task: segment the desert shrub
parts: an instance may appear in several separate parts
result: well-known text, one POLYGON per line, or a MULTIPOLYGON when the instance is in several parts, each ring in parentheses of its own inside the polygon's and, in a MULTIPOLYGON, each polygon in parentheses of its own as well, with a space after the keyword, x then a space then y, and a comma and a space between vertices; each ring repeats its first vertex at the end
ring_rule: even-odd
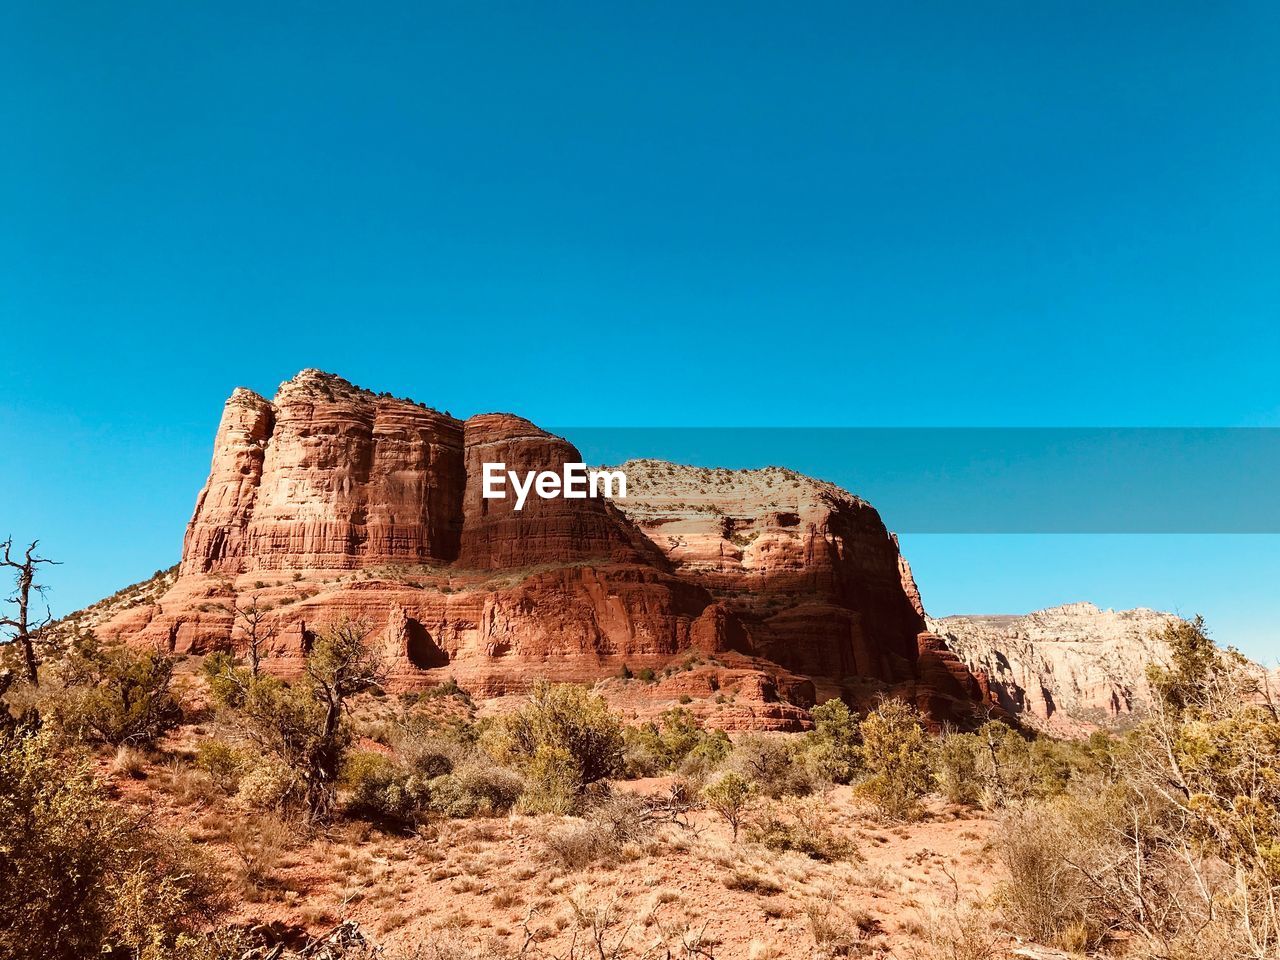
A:
POLYGON ((475 754, 478 733, 489 721, 477 723, 465 715, 460 716, 441 705, 434 689, 420 694, 401 694, 397 699, 397 711, 394 717, 359 725, 361 734, 390 747, 396 756, 416 775, 427 780, 447 775, 475 754))
POLYGON ((1223 856, 1201 831, 1191 804, 1185 804, 1169 789, 1168 766, 1157 780, 1144 767, 1144 750, 1158 748, 1143 730, 1136 734, 1116 779, 1100 778, 1075 783, 1067 793, 1048 801, 1034 800, 1007 808, 996 844, 1009 878, 999 895, 1006 923, 1018 933, 1074 951, 1095 945, 1107 930, 1122 930, 1150 955, 1172 958, 1265 957, 1270 943, 1249 926, 1266 920, 1266 884, 1223 856))
POLYGON ((600 860, 616 858, 620 846, 607 826, 591 821, 574 818, 553 827, 547 831, 543 839, 544 848, 553 861, 570 870, 581 870, 600 860))
POLYGON ((574 807, 575 797, 588 786, 620 771, 623 754, 623 734, 620 722, 601 698, 578 686, 536 683, 525 706, 500 720, 485 734, 485 746, 496 758, 521 768, 527 780, 526 797, 521 806, 531 811, 564 812, 574 807))
POLYGON ((650 809, 642 798, 629 794, 616 794, 606 798, 591 808, 585 818, 572 818, 548 831, 544 839, 544 847, 553 860, 572 870, 580 870, 599 860, 616 859, 625 844, 640 840, 651 832, 652 819, 650 809))
POLYGON ((460 764, 452 773, 428 781, 429 803, 433 811, 452 818, 485 817, 504 814, 515 806, 525 788, 524 778, 517 772, 509 768, 484 762, 477 758, 460 764))
POLYGON ((1092 761, 1088 749, 1044 736, 1030 737, 997 720, 984 725, 976 734, 975 760, 979 779, 983 786, 982 802, 989 808, 997 808, 1009 803, 1038 799, 1048 799, 1062 795, 1068 788, 1073 778, 1087 773, 1092 761))
POLYGON ((289 813, 301 796, 302 790, 296 773, 275 757, 262 757, 248 764, 241 774, 236 795, 239 801, 250 807, 282 813, 289 813))
POLYGON ((253 792, 264 798, 271 793, 270 787, 283 787, 284 793, 274 806, 281 810, 301 810, 312 822, 326 820, 334 805, 339 775, 353 736, 346 710, 349 699, 379 685, 385 669, 380 657, 365 642, 367 628, 359 622, 344 620, 323 630, 305 661, 304 679, 295 687, 268 675, 254 675, 224 660, 210 687, 222 684, 226 703, 247 735, 257 746, 288 770, 289 777, 269 776, 263 771, 255 780, 253 792))
POLYGON ((833 699, 813 708, 812 712, 815 728, 806 735, 803 747, 804 759, 816 778, 833 783, 850 783, 861 767, 861 734, 857 715, 841 700, 833 699))
POLYGON ((253 955, 253 951, 262 947, 262 937, 237 927, 226 927, 218 930, 193 933, 181 933, 169 944, 149 945, 139 953, 138 960, 240 960, 253 955))
POLYGON ((771 896, 785 892, 785 887, 775 879, 760 870, 744 865, 735 868, 723 878, 723 883, 727 889, 751 893, 761 896, 771 896))
POLYGON ((829 814, 818 797, 789 797, 782 800, 761 804, 753 810, 744 823, 748 840, 777 851, 795 851, 816 860, 831 862, 852 858, 857 852, 854 843, 838 833, 831 822, 829 814))
POLYGON ((588 820, 602 827, 619 845, 640 840, 650 834, 653 823, 652 810, 644 798, 631 793, 614 793, 603 798, 591 808, 588 814, 588 820))
POLYGON ((519 809, 526 813, 571 814, 579 808, 583 784, 580 768, 574 758, 567 750, 546 744, 539 746, 535 754, 524 766, 526 785, 519 801, 519 809))
POLYGON ((480 798, 468 791, 456 776, 447 774, 431 779, 427 784, 430 808, 434 812, 451 819, 460 819, 490 815, 491 812, 484 809, 480 798))
POLYGON ((858 793, 875 807, 881 815, 891 819, 910 820, 920 816, 922 799, 932 786, 931 746, 916 711, 901 700, 891 699, 883 702, 860 723, 865 767, 868 776, 857 785, 858 793))
MULTIPOLYGON (((1280 950, 1280 739, 1280 721, 1259 683, 1259 672, 1230 651, 1216 649, 1198 619, 1174 625, 1163 634, 1172 654, 1168 665, 1149 671, 1156 697, 1150 717, 1121 742, 1092 741, 1080 747, 1036 742, 1025 753, 1037 791, 1061 790, 1057 798, 1016 804, 1001 833, 1000 847, 1010 878, 1001 900, 1013 929, 1073 949, 1097 939, 1101 930, 1121 930, 1141 954, 1172 958, 1271 958, 1280 950), (1068 766, 1064 789, 1056 768, 1068 766)), ((1005 762, 1002 780, 1012 781, 1005 762)))
POLYGON ((720 815, 731 828, 733 841, 737 840, 742 820, 749 810, 756 794, 756 784, 737 773, 727 771, 702 789, 702 797, 708 808, 720 815))
POLYGON ((939 789, 950 803, 965 805, 976 805, 982 797, 982 782, 978 769, 980 747, 978 738, 970 734, 950 732, 940 738, 934 752, 934 778, 939 789))
POLYGON ((63 696, 54 703, 52 711, 55 719, 62 728, 86 740, 104 742, 113 746, 144 746, 152 743, 182 720, 181 705, 172 691, 174 659, 154 651, 136 651, 123 646, 102 646, 90 637, 82 637, 67 658, 61 673, 66 686, 63 696))
POLYGON ((86 760, 57 751, 49 734, 0 736, 0 891, 0 955, 10 960, 69 960, 116 951, 159 958, 183 933, 189 933, 214 915, 219 904, 208 870, 187 844, 156 832, 109 801, 86 760))
POLYGON ((229 835, 230 846, 239 862, 240 874, 242 880, 251 891, 271 882, 275 870, 282 859, 290 840, 290 834, 285 823, 271 816, 240 818, 232 825, 229 835))
POLYGON ((145 774, 146 758, 142 752, 132 747, 121 745, 117 749, 110 766, 111 773, 121 777, 140 778, 145 774))
POLYGON ((217 930, 192 933, 181 933, 170 943, 150 944, 139 952, 137 960, 240 960, 253 955, 252 951, 262 947, 262 938, 258 935, 236 927, 228 927, 217 930))
POLYGON ((996 960, 1010 955, 1003 947, 1005 938, 994 928, 995 915, 988 905, 981 902, 963 901, 956 895, 949 904, 933 903, 922 909, 920 926, 924 944, 912 955, 919 960, 996 960))
POLYGON ((1001 822, 996 848, 1009 878, 1000 891, 1000 901, 1011 929, 1042 943, 1060 943, 1064 934, 1087 926, 1090 919, 1085 908, 1089 898, 1084 876, 1075 865, 1075 855, 1080 845, 1063 811, 1046 808, 1021 809, 1009 812, 1001 822))
POLYGON ((251 763, 244 751, 223 740, 211 737, 200 741, 196 748, 195 764, 198 769, 203 770, 218 789, 227 794, 233 794, 239 789, 241 776, 251 763))
POLYGON ((810 898, 804 905, 805 913, 814 943, 820 957, 862 956, 865 942, 875 928, 875 922, 869 915, 853 912, 839 902, 833 893, 828 895, 810 898))
POLYGON ((803 762, 799 762, 799 743, 785 735, 756 734, 744 735, 735 745, 726 763, 728 769, 745 777, 755 783, 759 792, 765 797, 801 796, 812 792, 814 783, 811 772, 803 762))
POLYGON ((624 728, 624 752, 623 775, 632 778, 655 775, 661 772, 679 770, 689 776, 703 776, 723 760, 733 747, 724 731, 703 730, 689 710, 674 708, 663 713, 658 722, 624 728))
POLYGON ((1203 712, 1207 706, 1212 708, 1211 695, 1231 669, 1230 659, 1219 650, 1210 637, 1202 617, 1197 616, 1191 621, 1178 620, 1163 631, 1161 638, 1170 651, 1170 662, 1166 665, 1151 664, 1147 672, 1148 680, 1160 704, 1168 715, 1178 719, 1188 712, 1203 712))
POLYGON ((685 756, 675 769, 682 775, 695 780, 703 780, 723 764, 734 748, 727 734, 721 730, 703 731, 697 744, 685 756))
POLYGON ((234 656, 224 651, 215 651, 205 657, 201 664, 201 673, 209 690, 210 696, 214 703, 226 707, 237 709, 243 706, 245 692, 252 676, 250 671, 239 666, 234 656))
POLYGON ((345 757, 341 782, 350 791, 345 804, 347 812, 352 815, 390 824, 408 824, 413 822, 429 807, 429 789, 426 782, 411 771, 402 763, 382 754, 369 751, 352 751, 345 757))
POLYGON ((624 779, 631 780, 657 776, 665 769, 661 754, 658 729, 655 724, 649 723, 638 726, 628 726, 624 728, 624 738, 623 755, 620 774, 624 779))
POLYGON ((495 814, 505 814, 515 805, 524 789, 524 782, 518 772, 506 767, 498 766, 476 759, 462 765, 454 774, 467 792, 481 799, 484 808, 495 814))
POLYGON ((454 744, 439 737, 423 736, 410 738, 398 736, 393 739, 392 744, 397 754, 415 774, 429 779, 450 774, 460 762, 466 752, 454 744))

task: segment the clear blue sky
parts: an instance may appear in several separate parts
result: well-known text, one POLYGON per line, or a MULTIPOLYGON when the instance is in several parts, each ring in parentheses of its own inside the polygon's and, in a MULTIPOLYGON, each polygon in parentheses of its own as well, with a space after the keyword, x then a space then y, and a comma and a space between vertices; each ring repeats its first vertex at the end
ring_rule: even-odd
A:
MULTIPOLYGON (((1280 425, 1280 7, 1272 3, 670 4, 223 3, 35 3, 0 7, 0 310, 4 371, 0 400, 0 534, 41 538, 65 564, 50 575, 54 610, 67 610, 173 561, 207 461, 221 402, 237 383, 268 393, 300 367, 316 366, 462 414, 507 408, 549 425, 1280 425)), ((1280 550, 1274 538, 920 537, 905 543, 933 611, 1015 610, 1073 599, 1203 610, 1219 634, 1262 657, 1280 656, 1280 550)))

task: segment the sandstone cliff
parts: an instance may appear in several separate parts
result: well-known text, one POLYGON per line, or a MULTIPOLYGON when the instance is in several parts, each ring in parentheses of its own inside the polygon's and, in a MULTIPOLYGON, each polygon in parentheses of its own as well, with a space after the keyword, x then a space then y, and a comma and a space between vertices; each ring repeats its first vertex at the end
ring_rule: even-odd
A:
POLYGON ((1059 733, 1076 734, 1099 725, 1111 725, 1131 719, 1151 704, 1151 691, 1145 675, 1148 664, 1166 662, 1169 651, 1159 635, 1179 618, 1173 615, 1142 608, 1122 611, 1104 610, 1082 601, 1024 615, 955 616, 930 621, 930 626, 973 670, 983 672, 1001 706, 1030 724, 1059 733))
POLYGON ((554 469, 581 458, 571 444, 515 416, 491 413, 462 421, 407 400, 369 393, 329 374, 308 370, 282 385, 272 401, 240 388, 226 401, 209 475, 188 527, 178 576, 164 592, 94 618, 101 635, 194 655, 244 645, 235 609, 252 601, 271 606, 275 632, 268 667, 285 675, 296 672, 316 629, 342 615, 366 620, 393 664, 392 688, 421 688, 451 677, 480 697, 521 693, 535 677, 596 683, 615 701, 640 715, 686 699, 708 723, 728 728, 801 729, 815 700, 840 695, 862 705, 886 690, 911 698, 938 720, 969 720, 987 689, 926 627, 918 596, 895 541, 871 506, 835 487, 784 470, 714 471, 649 461, 626 464, 631 494, 625 501, 532 498, 517 512, 512 501, 481 497, 481 463, 500 460, 516 471, 554 469), (606 678, 653 670, 652 683, 606 678))

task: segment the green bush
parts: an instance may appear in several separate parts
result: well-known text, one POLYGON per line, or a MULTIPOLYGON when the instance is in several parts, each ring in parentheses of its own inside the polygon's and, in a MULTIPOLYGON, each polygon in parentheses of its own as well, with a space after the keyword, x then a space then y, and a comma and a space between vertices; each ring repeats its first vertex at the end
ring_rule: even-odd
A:
POLYGON ((950 803, 964 805, 976 805, 982 797, 982 779, 978 769, 981 747, 979 738, 971 734, 957 733, 948 733, 941 738, 934 753, 934 776, 938 788, 950 803))
POLYGON ((816 728, 805 735, 804 760, 819 780, 843 784, 851 782, 862 766, 860 729, 858 716, 841 700, 833 699, 813 708, 812 715, 816 728))
POLYGON ((426 782, 412 773, 405 765, 385 755, 369 751, 351 751, 344 761, 342 783, 349 791, 345 809, 350 814, 379 822, 394 824, 409 824, 415 822, 429 805, 429 789, 426 782))
POLYGON ((567 790, 576 795, 590 785, 618 773, 622 766, 624 739, 621 724, 602 699, 575 685, 553 685, 539 681, 533 689, 525 706, 495 723, 484 739, 489 752, 498 759, 523 769, 528 783, 526 791, 533 809, 561 806, 562 800, 555 800, 567 790))
POLYGON ((733 841, 737 841, 742 820, 748 812, 756 794, 755 784, 739 774, 729 772, 722 775, 702 789, 702 797, 707 806, 722 817, 731 828, 733 841))
POLYGON ((215 704, 236 709, 242 708, 247 687, 253 677, 249 670, 238 666, 236 659, 228 652, 218 651, 207 655, 201 664, 201 672, 208 686, 211 697, 215 704))
POLYGON ((214 916, 220 904, 207 868, 183 841, 157 833, 109 800, 87 761, 58 751, 48 733, 36 735, 0 735, 0 891, 0 955, 9 960, 72 960, 109 953, 159 959, 183 936, 192 941, 191 932, 214 916))
POLYGON ((451 818, 485 817, 505 814, 514 807, 524 791, 525 781, 515 770, 477 759, 459 764, 452 773, 434 778, 428 782, 429 802, 433 811, 451 818))
POLYGON ((811 793, 814 787, 812 772, 801 760, 801 741, 784 735, 764 734, 747 734, 737 741, 727 763, 728 768, 754 782, 762 795, 767 797, 800 796, 811 793))
POLYGON ((238 790, 241 777, 250 764, 248 756, 241 750, 221 739, 210 738, 201 741, 196 748, 195 765, 206 773, 217 787, 225 793, 233 794, 238 790))
POLYGON ((174 659, 154 651, 139 652, 123 646, 102 646, 90 638, 82 638, 68 657, 61 675, 67 686, 63 696, 53 707, 54 718, 65 729, 86 740, 104 742, 113 746, 144 746, 152 743, 182 720, 181 705, 172 692, 174 659))
POLYGON ((248 737, 289 774, 285 776, 267 766, 254 771, 249 792, 259 804, 271 797, 276 810, 301 810, 312 822, 326 820, 333 807, 343 762, 354 736, 346 714, 349 698, 378 687, 386 670, 378 654, 365 643, 367 628, 357 621, 344 620, 324 629, 306 659, 303 679, 294 687, 268 675, 252 675, 222 657, 209 675, 211 690, 219 692, 248 737))
POLYGON ((858 793, 867 800, 884 816, 891 819, 908 820, 917 818, 922 811, 921 801, 933 785, 931 746, 916 710, 901 700, 891 699, 883 702, 861 722, 864 764, 868 775, 857 787, 858 793))
POLYGON ((237 798, 247 806, 287 814, 299 804, 303 789, 294 771, 275 757, 265 756, 249 762, 241 774, 237 790, 237 798))
POLYGON ((717 766, 733 749, 725 732, 704 730, 690 712, 681 708, 674 708, 663 713, 656 724, 652 722, 624 729, 624 759, 622 774, 630 779, 651 776, 674 769, 693 777, 704 776, 717 766))
POLYGON ((1045 736, 1031 738, 1001 722, 993 721, 984 725, 976 734, 976 763, 983 790, 983 801, 986 806, 996 808, 1015 802, 1050 799, 1065 794, 1073 779, 1089 775, 1095 771, 1097 742, 1093 746, 1056 740, 1045 736))
POLYGON ((766 803, 755 809, 745 823, 747 836, 750 841, 778 851, 795 851, 816 860, 831 862, 853 858, 857 851, 852 841, 840 835, 834 828, 819 797, 788 797, 783 800, 766 803))
POLYGON ((538 748, 534 756, 525 766, 526 785, 519 802, 521 812, 567 815, 573 813, 578 809, 582 790, 582 778, 581 769, 571 754, 565 749, 544 744, 538 748))

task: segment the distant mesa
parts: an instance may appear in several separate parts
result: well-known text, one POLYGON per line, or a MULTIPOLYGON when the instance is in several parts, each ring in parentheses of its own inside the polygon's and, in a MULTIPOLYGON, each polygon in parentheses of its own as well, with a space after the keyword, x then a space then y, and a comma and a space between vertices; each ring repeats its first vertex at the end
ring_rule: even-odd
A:
POLYGON ((1062 735, 1079 735, 1101 727, 1123 726, 1135 722, 1152 706, 1153 694, 1146 675, 1149 664, 1168 662, 1169 650, 1161 635, 1180 620, 1176 615, 1143 608, 1106 611, 1089 602, 1077 602, 1020 615, 967 615, 928 620, 928 626, 972 669, 988 677, 992 694, 1002 707, 1028 725, 1062 735))

